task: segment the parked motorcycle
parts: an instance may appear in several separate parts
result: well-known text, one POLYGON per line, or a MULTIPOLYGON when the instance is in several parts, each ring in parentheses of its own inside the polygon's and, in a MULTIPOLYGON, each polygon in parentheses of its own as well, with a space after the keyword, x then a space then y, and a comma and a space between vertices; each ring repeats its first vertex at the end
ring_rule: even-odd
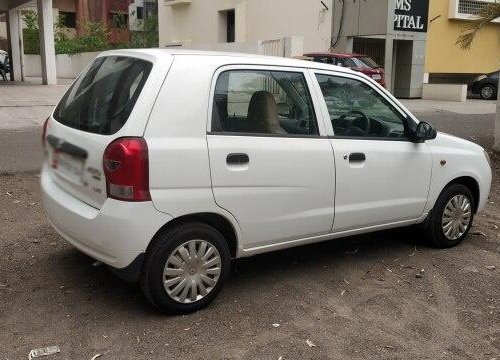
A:
POLYGON ((6 51, 0 50, 0 76, 2 77, 3 81, 7 81, 7 76, 10 72, 10 65, 8 53, 6 51))

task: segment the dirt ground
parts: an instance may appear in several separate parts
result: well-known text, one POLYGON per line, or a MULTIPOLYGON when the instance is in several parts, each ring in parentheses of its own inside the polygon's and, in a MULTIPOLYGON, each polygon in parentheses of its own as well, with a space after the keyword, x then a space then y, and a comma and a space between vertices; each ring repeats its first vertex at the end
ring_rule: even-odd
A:
POLYGON ((494 180, 490 200, 485 211, 477 217, 471 233, 461 246, 452 249, 438 250, 427 247, 414 229, 410 228, 348 238, 258 256, 236 261, 229 282, 213 305, 195 314, 177 317, 163 316, 150 307, 137 287, 120 280, 104 267, 92 267, 93 261, 68 245, 50 228, 42 213, 37 173, 20 173, 0 176, 0 359, 26 359, 30 350, 56 344, 62 351, 45 359, 90 359, 97 354, 104 354, 100 359, 324 359, 500 359, 500 192, 500 156, 493 155, 494 180), (316 345, 310 348, 307 339, 316 345))

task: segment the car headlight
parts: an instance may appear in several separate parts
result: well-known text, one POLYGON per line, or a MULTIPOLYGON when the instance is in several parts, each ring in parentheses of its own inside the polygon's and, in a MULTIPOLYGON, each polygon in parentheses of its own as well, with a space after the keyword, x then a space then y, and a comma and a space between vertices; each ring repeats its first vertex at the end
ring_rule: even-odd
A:
POLYGON ((483 149, 484 154, 487 161, 490 167, 491 167, 491 159, 487 151, 483 149))
POLYGON ((487 75, 481 75, 477 77, 473 82, 478 82, 487 78, 487 75))

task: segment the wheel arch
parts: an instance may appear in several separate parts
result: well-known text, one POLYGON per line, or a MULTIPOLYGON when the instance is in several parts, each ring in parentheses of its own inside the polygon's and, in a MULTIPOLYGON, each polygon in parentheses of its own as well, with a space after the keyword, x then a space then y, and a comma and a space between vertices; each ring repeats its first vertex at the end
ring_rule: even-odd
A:
POLYGON ((466 186, 471 192, 474 198, 474 213, 476 213, 479 205, 480 197, 480 189, 478 181, 474 178, 470 176, 460 176, 448 182, 441 192, 441 193, 450 186, 454 184, 460 184, 466 186))
POLYGON ((152 245, 158 237, 159 234, 180 225, 190 222, 200 222, 211 226, 218 230, 223 235, 229 246, 231 257, 236 258, 238 254, 238 236, 235 228, 229 219, 220 214, 211 212, 201 212, 199 213, 195 213, 183 215, 175 218, 163 225, 156 233, 148 245, 146 252, 150 249, 152 245))

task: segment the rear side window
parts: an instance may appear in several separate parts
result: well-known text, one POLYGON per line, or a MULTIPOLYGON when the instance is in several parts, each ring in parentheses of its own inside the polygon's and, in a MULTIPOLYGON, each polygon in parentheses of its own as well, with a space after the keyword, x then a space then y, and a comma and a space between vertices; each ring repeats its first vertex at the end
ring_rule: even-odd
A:
POLYGON ((110 56, 96 59, 85 72, 76 81, 66 93, 58 105, 54 113, 54 118, 59 122, 67 126, 87 132, 105 135, 114 134, 123 127, 132 111, 152 68, 152 62, 130 57, 110 56))
POLYGON ((214 97, 212 121, 212 131, 217 132, 286 135, 318 135, 318 128, 311 98, 304 75, 299 72, 267 71, 258 70, 234 70, 221 73, 217 80, 214 97))

